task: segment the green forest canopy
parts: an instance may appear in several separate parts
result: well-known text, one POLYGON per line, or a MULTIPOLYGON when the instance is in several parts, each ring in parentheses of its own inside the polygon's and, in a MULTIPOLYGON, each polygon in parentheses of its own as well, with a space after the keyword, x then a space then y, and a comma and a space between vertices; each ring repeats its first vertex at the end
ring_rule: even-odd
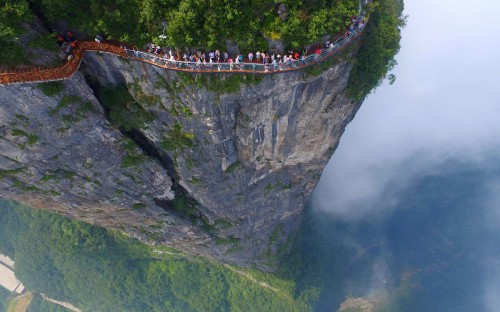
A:
POLYGON ((157 43, 178 47, 203 47, 211 49, 222 48, 227 38, 235 41, 242 50, 253 49, 263 49, 267 47, 264 37, 284 40, 286 44, 295 48, 316 41, 326 34, 341 32, 348 26, 351 16, 358 13, 358 0, 285 0, 281 1, 269 0, 93 0, 86 1, 69 0, 41 0, 36 2, 36 8, 48 21, 67 20, 70 26, 91 34, 102 33, 120 40, 138 44, 153 41, 157 43), (279 17, 278 10, 281 3, 286 7, 286 20, 279 17), (165 32, 166 40, 160 40, 158 35, 162 34, 164 20, 168 26, 165 32))
MULTIPOLYGON (((177 47, 200 47, 212 49, 224 49, 227 39, 234 41, 242 51, 268 50, 266 38, 282 40, 288 47, 297 48, 317 41, 325 35, 343 32, 350 22, 350 17, 357 14, 359 1, 355 0, 207 0, 92 0, 88 1, 66 0, 42 0, 31 3, 27 0, 0 0, 0 45, 5 48, 0 50, 0 63, 7 66, 27 61, 26 52, 17 42, 19 37, 25 30, 20 26, 21 22, 30 20, 34 11, 48 22, 66 21, 71 29, 76 29, 91 35, 101 33, 113 38, 139 45, 152 41, 158 44, 177 47), (161 39, 157 36, 163 32, 163 22, 168 23, 165 31, 166 39, 161 39), (286 13, 280 17, 278 9, 282 3, 286 8, 286 13)), ((349 96, 354 99, 361 99, 381 83, 388 73, 396 64, 394 57, 399 50, 400 32, 406 21, 402 15, 403 7, 403 0, 374 0, 370 10, 370 19, 360 45, 360 49, 354 61, 355 65, 349 79, 349 96)))
MULTIPOLYGON (((396 65, 395 56, 400 50, 401 28, 405 27, 406 17, 402 15, 404 7, 403 0, 379 0, 374 2, 369 22, 362 38, 359 50, 355 57, 353 69, 349 77, 348 86, 348 95, 354 99, 362 99, 374 89, 382 83, 392 68, 396 65)), ((396 78, 392 75, 391 82, 396 78)))
POLYGON ((14 64, 16 60, 21 59, 25 54, 23 49, 16 42, 19 35, 23 32, 23 28, 19 24, 23 21, 28 20, 30 15, 29 5, 27 0, 16 1, 14 0, 0 0, 0 46, 2 47, 0 50, 0 63, 10 65, 14 64))
POLYGON ((145 245, 116 233, 81 222, 68 219, 55 214, 36 210, 9 202, 0 201, 0 252, 15 258, 17 276, 29 290, 43 293, 52 298, 68 301, 86 311, 273 311, 309 311, 309 300, 315 298, 317 291, 309 290, 296 295, 294 281, 280 279, 270 274, 246 270, 247 273, 277 289, 273 291, 222 265, 200 258, 187 258, 170 249, 145 245))
POLYGON ((8 300, 10 296, 10 291, 0 286, 0 311, 5 311, 7 310, 7 306, 8 300))

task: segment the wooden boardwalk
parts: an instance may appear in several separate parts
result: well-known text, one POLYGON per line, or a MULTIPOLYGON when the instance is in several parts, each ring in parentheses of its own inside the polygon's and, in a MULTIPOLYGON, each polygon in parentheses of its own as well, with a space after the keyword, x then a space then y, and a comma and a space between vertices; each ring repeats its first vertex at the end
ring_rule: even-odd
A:
POLYGON ((72 76, 78 69, 84 56, 85 51, 95 51, 109 53, 128 58, 128 56, 124 49, 110 44, 87 41, 78 42, 72 54, 73 56, 67 63, 60 67, 50 68, 41 68, 39 67, 12 71, 10 72, 0 72, 0 84, 29 83, 34 83, 52 81, 63 80, 72 76))
POLYGON ((171 60, 161 56, 107 43, 91 41, 85 41, 77 42, 75 47, 72 52, 72 58, 67 61, 63 66, 51 68, 46 68, 36 67, 32 68, 0 72, 0 85, 16 84, 23 83, 36 83, 63 80, 71 77, 78 69, 84 57, 86 51, 90 51, 108 53, 132 60, 148 63, 152 65, 170 70, 194 73, 202 73, 215 74, 219 73, 242 74, 271 74, 287 72, 299 70, 318 64, 341 52, 347 46, 351 43, 358 40, 363 30, 360 31, 348 32, 334 41, 332 47, 320 50, 316 53, 309 55, 298 60, 293 60, 279 64, 243 63, 230 63, 226 62, 216 63, 200 63, 188 62, 177 60, 171 60))

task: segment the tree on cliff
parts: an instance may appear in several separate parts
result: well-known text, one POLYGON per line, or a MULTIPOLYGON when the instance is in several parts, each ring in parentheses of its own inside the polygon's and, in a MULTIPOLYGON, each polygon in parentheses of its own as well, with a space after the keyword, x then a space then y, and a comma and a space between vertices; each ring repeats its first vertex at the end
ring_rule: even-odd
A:
POLYGON ((17 42, 17 38, 23 31, 19 24, 20 22, 25 21, 29 18, 29 6, 27 0, 0 0, 0 59, 2 64, 10 65, 14 63, 25 55, 24 51, 17 42))
POLYGON ((62 20, 67 21, 70 27, 89 33, 104 33, 116 39, 138 44, 154 41, 159 44, 180 47, 203 47, 213 49, 222 47, 227 39, 234 41, 243 50, 249 49, 256 50, 267 49, 266 38, 283 40, 288 46, 295 48, 317 41, 327 34, 337 33, 346 28, 352 15, 357 14, 358 0, 337 0, 327 1, 309 0, 295 1, 289 0, 277 2, 273 0, 211 0, 207 1, 193 0, 91 0, 87 1, 67 0, 41 0, 33 3, 36 8, 47 20, 52 22, 62 20), (164 22, 168 24, 165 41, 157 36, 163 32, 164 22), (278 10, 281 4, 285 9, 287 14, 279 14, 278 10))
POLYGON ((84 310, 93 311, 295 311, 309 311, 310 307, 308 303, 309 297, 301 293, 297 298, 294 292, 295 285, 292 281, 282 280, 265 273, 259 273, 256 279, 263 280, 279 292, 277 293, 217 263, 199 258, 189 260, 168 249, 153 251, 152 247, 132 240, 117 233, 47 212, 36 210, 10 202, 0 201, 0 253, 7 254, 15 259, 17 276, 29 290, 43 293, 56 299, 68 301, 84 310))
POLYGON ((385 79, 388 73, 397 63, 394 58, 400 48, 401 28, 405 26, 406 19, 402 14, 404 5, 402 0, 378 0, 373 3, 373 10, 370 16, 370 20, 366 28, 359 51, 355 59, 355 65, 349 78, 348 91, 351 97, 358 99, 365 97, 385 79))

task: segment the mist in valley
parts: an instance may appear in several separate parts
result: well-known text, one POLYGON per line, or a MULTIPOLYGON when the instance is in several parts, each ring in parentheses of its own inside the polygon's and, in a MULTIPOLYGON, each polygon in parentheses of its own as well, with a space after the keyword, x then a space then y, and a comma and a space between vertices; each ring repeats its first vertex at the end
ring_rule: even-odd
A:
MULTIPOLYGON (((426 0, 405 2, 405 14, 409 15, 407 26, 402 33, 401 49, 394 72, 398 78, 392 87, 385 83, 369 96, 343 136, 339 147, 325 170, 312 198, 307 221, 317 236, 309 239, 309 244, 322 239, 320 251, 324 256, 315 260, 324 262, 324 276, 344 279, 325 282, 318 310, 326 310, 329 304, 337 304, 346 297, 367 297, 380 302, 378 309, 396 311, 496 311, 500 301, 500 235, 496 230, 500 224, 500 121, 499 64, 497 60, 500 42, 490 39, 500 32, 500 25, 488 17, 500 12, 500 4, 482 0, 473 4, 453 1, 436 2, 426 0), (340 271, 334 276, 328 275, 331 270, 340 271)), ((312 248, 303 243, 302 249, 312 248)))

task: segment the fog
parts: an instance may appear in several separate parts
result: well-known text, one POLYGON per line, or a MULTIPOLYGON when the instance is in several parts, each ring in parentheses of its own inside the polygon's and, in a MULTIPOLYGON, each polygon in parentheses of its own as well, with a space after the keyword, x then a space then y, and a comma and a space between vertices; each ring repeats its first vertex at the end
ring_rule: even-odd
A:
POLYGON ((484 198, 481 203, 484 206, 483 221, 480 226, 487 230, 490 234, 481 242, 483 246, 482 254, 484 269, 483 274, 485 282, 484 290, 485 288, 484 301, 488 312, 496 312, 500 306, 500 234, 498 234, 498 228, 500 228, 500 176, 497 176, 485 183, 484 192, 484 198))
POLYGON ((500 41, 495 39, 500 33, 500 24, 491 17, 500 14, 500 2, 481 0, 473 3, 462 1, 405 1, 405 12, 409 17, 407 25, 402 33, 401 50, 397 57, 398 64, 394 71, 397 77, 396 83, 390 87, 385 83, 367 98, 354 120, 348 127, 332 160, 326 168, 313 198, 314 206, 349 217, 358 217, 371 209, 371 204, 382 198, 392 199, 391 193, 403 186, 416 175, 434 170, 436 165, 455 159, 465 162, 482 163, 485 157, 498 150, 500 145, 500 70, 500 41))
MULTIPOLYGON (((378 220, 389 215, 401 200, 401 192, 409 185, 423 176, 444 175, 458 167, 473 167, 484 172, 497 168, 491 180, 480 181, 485 197, 474 209, 484 212, 478 227, 483 235, 488 235, 477 257, 484 265, 483 272, 476 272, 482 276, 482 285, 473 285, 484 290, 483 303, 488 312, 498 311, 500 304, 500 237, 494 229, 500 228, 500 162, 498 157, 500 150, 500 42, 500 23, 494 18, 500 14, 500 2, 481 0, 473 2, 447 0, 443 1, 420 0, 405 2, 405 14, 409 15, 407 26, 402 32, 401 51, 396 57, 398 64, 392 72, 398 77, 394 85, 382 84, 373 94, 369 95, 353 121, 347 128, 332 159, 326 168, 311 200, 314 209, 328 213, 338 220, 353 222, 373 217, 378 220)), ((386 264, 382 262, 373 265, 383 269, 375 271, 372 281, 386 279, 386 264)))

